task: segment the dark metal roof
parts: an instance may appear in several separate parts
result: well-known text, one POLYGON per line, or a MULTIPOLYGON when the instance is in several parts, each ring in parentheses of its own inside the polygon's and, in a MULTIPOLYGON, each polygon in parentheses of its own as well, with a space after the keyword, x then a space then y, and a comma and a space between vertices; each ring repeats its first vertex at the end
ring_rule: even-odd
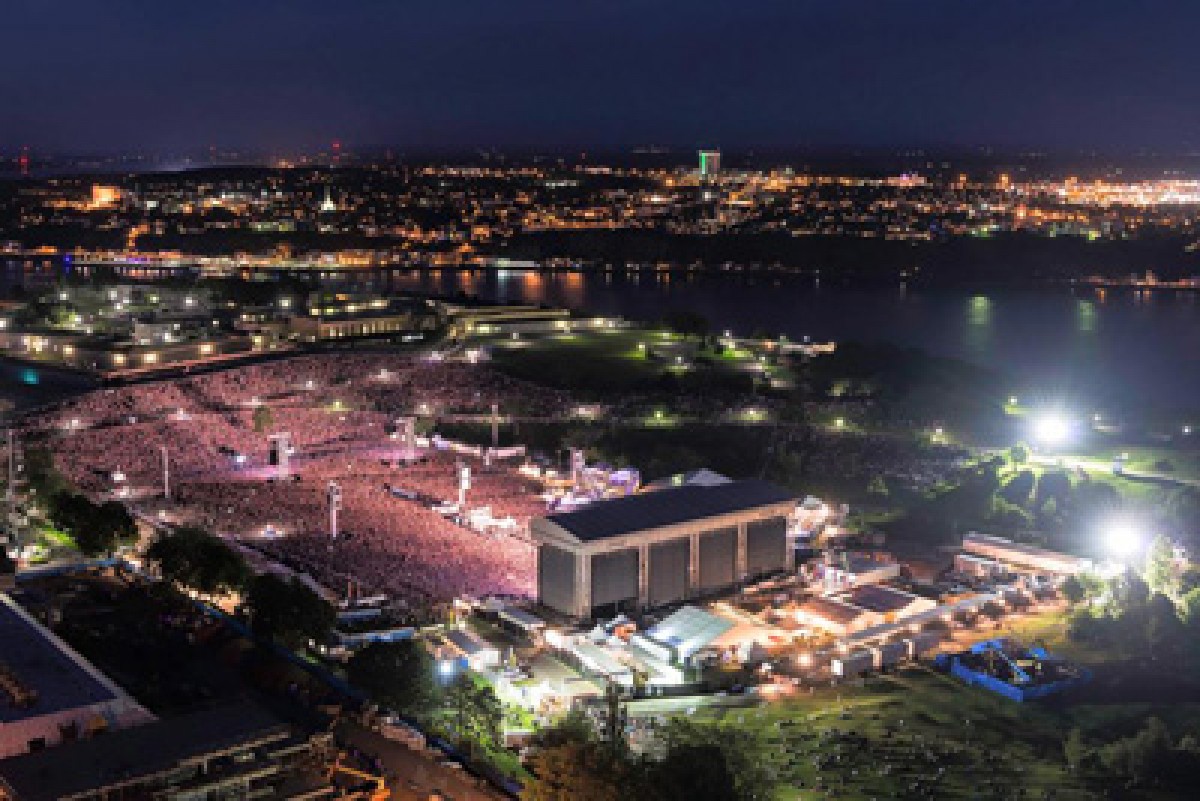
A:
POLYGON ((7 723, 47 715, 113 700, 116 696, 58 645, 47 633, 19 610, 14 602, 0 595, 0 663, 15 675, 19 681, 37 693, 37 700, 29 709, 10 706, 6 694, 0 693, 0 727, 7 723))
POLYGON ((617 499, 596 502, 577 510, 550 515, 546 519, 558 525, 583 542, 594 541, 745 510, 797 500, 797 495, 765 481, 750 479, 713 486, 686 485, 617 499))
POLYGON ((253 742, 288 738, 291 730, 271 713, 248 701, 179 716, 0 761, 0 787, 7 787, 18 801, 48 801, 168 771, 187 759, 219 752, 253 742))

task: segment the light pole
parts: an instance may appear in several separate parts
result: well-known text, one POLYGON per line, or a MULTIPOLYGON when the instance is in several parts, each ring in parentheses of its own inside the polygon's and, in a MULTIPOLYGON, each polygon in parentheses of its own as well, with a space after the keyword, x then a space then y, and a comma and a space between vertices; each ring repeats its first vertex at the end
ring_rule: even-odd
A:
POLYGON ((170 501, 170 480, 169 457, 168 447, 165 445, 160 446, 162 461, 162 472, 163 496, 165 500, 170 501))
POLYGON ((341 507, 341 487, 335 482, 330 480, 327 491, 330 521, 330 537, 331 541, 336 540, 338 536, 338 513, 341 507))
POLYGON ((15 548, 18 544, 15 503, 16 499, 16 438, 13 430, 10 426, 6 431, 7 453, 6 513, 7 517, 5 528, 8 536, 9 544, 15 548))

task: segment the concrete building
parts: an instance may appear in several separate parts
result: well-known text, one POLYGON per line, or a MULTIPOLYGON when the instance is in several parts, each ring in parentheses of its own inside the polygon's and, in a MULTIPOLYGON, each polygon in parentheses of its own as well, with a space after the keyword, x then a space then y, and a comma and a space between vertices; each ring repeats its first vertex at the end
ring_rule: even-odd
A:
POLYGON ((538 582, 540 603, 573 617, 588 618, 597 613, 659 606, 720 591, 761 575, 794 568, 794 553, 787 546, 788 518, 798 499, 794 494, 763 481, 747 480, 709 486, 687 485, 629 497, 597 502, 578 510, 531 520, 531 531, 538 545, 538 582))
POLYGON ((0 761, 0 801, 106 801, 110 799, 160 799, 174 801, 265 798, 290 799, 329 797, 320 791, 324 782, 301 774, 298 762, 310 751, 310 742, 264 710, 250 703, 240 703, 180 716, 58 748, 0 761))
POLYGON ((424 332, 436 329, 439 318, 434 307, 424 300, 338 294, 332 296, 318 295, 309 299, 307 313, 287 317, 287 333, 294 338, 306 342, 424 332))
POLYGON ((878 584, 898 578, 900 574, 900 564, 889 557, 879 554, 843 552, 835 556, 828 553, 824 563, 815 568, 815 578, 820 582, 826 594, 835 594, 858 586, 878 584))
POLYGON ((937 605, 935 601, 894 588, 881 585, 861 585, 838 597, 839 600, 882 616, 884 622, 890 623, 906 619, 923 612, 934 609, 937 605))
POLYGON ((0 593, 0 759, 41 750, 74 740, 150 722, 155 718, 131 697, 6 595, 0 593))
POLYGON ((795 611, 795 620, 801 625, 819 630, 840 637, 872 627, 883 624, 885 620, 883 615, 854 605, 845 601, 828 597, 813 597, 800 604, 795 611))

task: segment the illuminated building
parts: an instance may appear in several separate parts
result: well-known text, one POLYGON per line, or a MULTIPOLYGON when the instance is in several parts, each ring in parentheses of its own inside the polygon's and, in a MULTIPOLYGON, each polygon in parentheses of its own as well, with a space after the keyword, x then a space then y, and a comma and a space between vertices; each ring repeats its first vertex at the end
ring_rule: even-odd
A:
POLYGON ((699 162, 699 167, 700 177, 703 179, 713 178, 719 174, 721 170, 721 152, 718 150, 702 150, 698 152, 699 162))

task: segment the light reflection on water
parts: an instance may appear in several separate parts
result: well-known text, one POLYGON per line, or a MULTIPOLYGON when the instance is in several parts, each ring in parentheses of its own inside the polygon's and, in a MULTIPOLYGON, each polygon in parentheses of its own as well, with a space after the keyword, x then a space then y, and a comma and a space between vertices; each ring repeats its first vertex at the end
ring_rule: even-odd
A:
POLYGON ((502 280, 486 272, 466 282, 459 271, 443 270, 437 273, 407 272, 394 278, 395 288, 448 295, 461 291, 502 302, 559 305, 645 320, 658 320, 672 309, 691 308, 708 317, 714 331, 729 328, 746 335, 757 329, 794 338, 888 341, 992 366, 1051 391, 1059 389, 1127 401, 1187 407, 1200 393, 1200 371, 1194 370, 1194 358, 1200 351, 1200 318, 1194 293, 1071 290, 1066 288, 973 290, 908 288, 816 289, 810 279, 676 274, 669 280, 654 272, 545 273, 512 271, 502 280))
MULTIPOLYGON (((614 270, 583 273, 516 270, 495 271, 444 269, 422 271, 400 269, 382 272, 363 286, 376 291, 403 290, 450 297, 460 293, 500 302, 562 306, 652 322, 677 309, 695 310, 708 318, 714 330, 732 329, 741 334, 760 332, 818 339, 887 341, 966 359, 1010 373, 1019 381, 1048 389, 1078 390, 1094 397, 1185 407, 1200 395, 1200 372, 1194 368, 1194 355, 1200 352, 1200 320, 1195 293, 1072 290, 1064 288, 966 290, 907 287, 848 289, 814 285, 813 279, 756 275, 614 270)), ((0 372, 0 387, 7 396, 23 382, 10 365, 0 372)), ((53 391, 61 379, 43 376, 38 387, 26 386, 40 396, 53 391)), ((47 268, 44 280, 51 283, 58 273, 47 268)))

